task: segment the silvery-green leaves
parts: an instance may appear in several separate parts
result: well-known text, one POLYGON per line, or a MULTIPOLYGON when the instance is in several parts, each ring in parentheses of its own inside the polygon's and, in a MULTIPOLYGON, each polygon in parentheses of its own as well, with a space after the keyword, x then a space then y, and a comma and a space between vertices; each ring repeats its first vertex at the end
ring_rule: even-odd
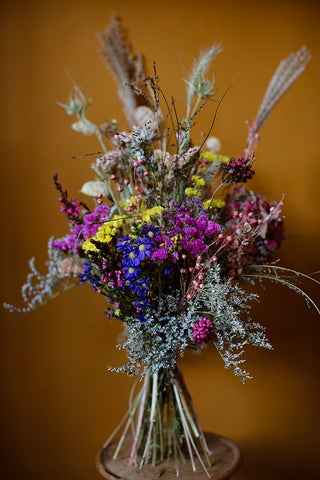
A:
POLYGON ((67 114, 71 116, 75 116, 77 120, 72 124, 71 128, 78 133, 81 133, 82 135, 89 136, 95 134, 97 137, 102 148, 105 153, 107 150, 100 131, 98 127, 93 123, 86 118, 85 112, 87 108, 91 103, 91 100, 87 98, 70 76, 73 86, 71 93, 69 95, 69 99, 68 103, 64 104, 60 102, 57 102, 58 105, 64 108, 67 114))
POLYGON ((86 97, 78 86, 75 83, 69 95, 68 103, 57 102, 57 104, 64 108, 67 114, 71 116, 83 114, 87 108, 91 104, 91 100, 86 97))

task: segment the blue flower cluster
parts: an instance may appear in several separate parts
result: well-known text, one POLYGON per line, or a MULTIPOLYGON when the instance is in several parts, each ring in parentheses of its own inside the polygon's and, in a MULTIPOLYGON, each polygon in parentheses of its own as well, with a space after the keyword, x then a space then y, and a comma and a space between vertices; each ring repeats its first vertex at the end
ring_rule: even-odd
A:
POLYGON ((158 229, 152 225, 144 224, 141 228, 141 236, 137 237, 129 235, 123 235, 122 239, 117 244, 117 248, 123 253, 122 262, 125 271, 123 278, 125 281, 125 287, 137 295, 139 301, 133 302, 139 314, 141 313, 140 319, 142 322, 146 321, 148 314, 152 309, 148 295, 150 287, 150 279, 142 274, 142 270, 139 267, 142 262, 147 259, 150 259, 153 246, 154 248, 154 238, 158 233, 158 229))
POLYGON ((83 271, 84 272, 79 275, 80 283, 80 284, 84 284, 85 282, 89 282, 91 286, 94 289, 95 293, 101 284, 101 281, 99 276, 92 273, 91 270, 91 262, 87 261, 85 264, 83 271))

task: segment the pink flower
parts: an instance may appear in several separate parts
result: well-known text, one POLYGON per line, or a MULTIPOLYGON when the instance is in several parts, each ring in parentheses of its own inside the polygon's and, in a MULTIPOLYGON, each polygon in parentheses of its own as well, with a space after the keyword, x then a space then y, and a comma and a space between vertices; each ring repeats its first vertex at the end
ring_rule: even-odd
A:
POLYGON ((210 338, 214 333, 214 331, 213 326, 211 320, 206 317, 202 317, 197 321, 196 321, 193 327, 193 331, 192 333, 193 339, 193 343, 197 343, 208 342, 210 338))

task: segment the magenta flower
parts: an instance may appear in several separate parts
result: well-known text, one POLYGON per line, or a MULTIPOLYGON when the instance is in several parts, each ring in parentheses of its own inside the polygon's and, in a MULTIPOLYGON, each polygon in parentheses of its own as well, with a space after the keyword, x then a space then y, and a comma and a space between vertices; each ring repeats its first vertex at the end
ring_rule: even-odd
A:
POLYGON ((160 260, 165 260, 168 256, 168 252, 165 246, 163 245, 158 249, 154 250, 152 254, 151 253, 151 258, 153 261, 160 260))
POLYGON ((214 331, 213 326, 211 320, 206 317, 202 317, 197 321, 196 321, 193 327, 192 338, 193 336, 193 343, 197 343, 208 342, 211 336, 214 335, 214 331))

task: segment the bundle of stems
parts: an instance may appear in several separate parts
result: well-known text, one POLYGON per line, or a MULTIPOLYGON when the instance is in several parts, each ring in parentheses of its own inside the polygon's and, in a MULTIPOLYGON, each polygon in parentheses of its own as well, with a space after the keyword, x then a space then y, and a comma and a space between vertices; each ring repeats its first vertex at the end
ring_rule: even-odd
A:
POLYGON ((144 377, 142 387, 134 399, 134 392, 137 382, 133 386, 129 399, 129 409, 116 429, 104 444, 104 448, 108 446, 124 425, 123 431, 113 454, 113 459, 117 458, 124 441, 130 430, 133 438, 129 461, 129 466, 141 467, 145 464, 151 463, 154 467, 158 462, 168 461, 173 457, 177 474, 179 474, 179 462, 185 463, 189 459, 194 472, 196 471, 196 458, 209 478, 210 478, 207 468, 211 466, 210 453, 204 434, 200 426, 192 406, 191 398, 187 389, 178 365, 175 369, 169 368, 153 373, 149 369, 144 377))

